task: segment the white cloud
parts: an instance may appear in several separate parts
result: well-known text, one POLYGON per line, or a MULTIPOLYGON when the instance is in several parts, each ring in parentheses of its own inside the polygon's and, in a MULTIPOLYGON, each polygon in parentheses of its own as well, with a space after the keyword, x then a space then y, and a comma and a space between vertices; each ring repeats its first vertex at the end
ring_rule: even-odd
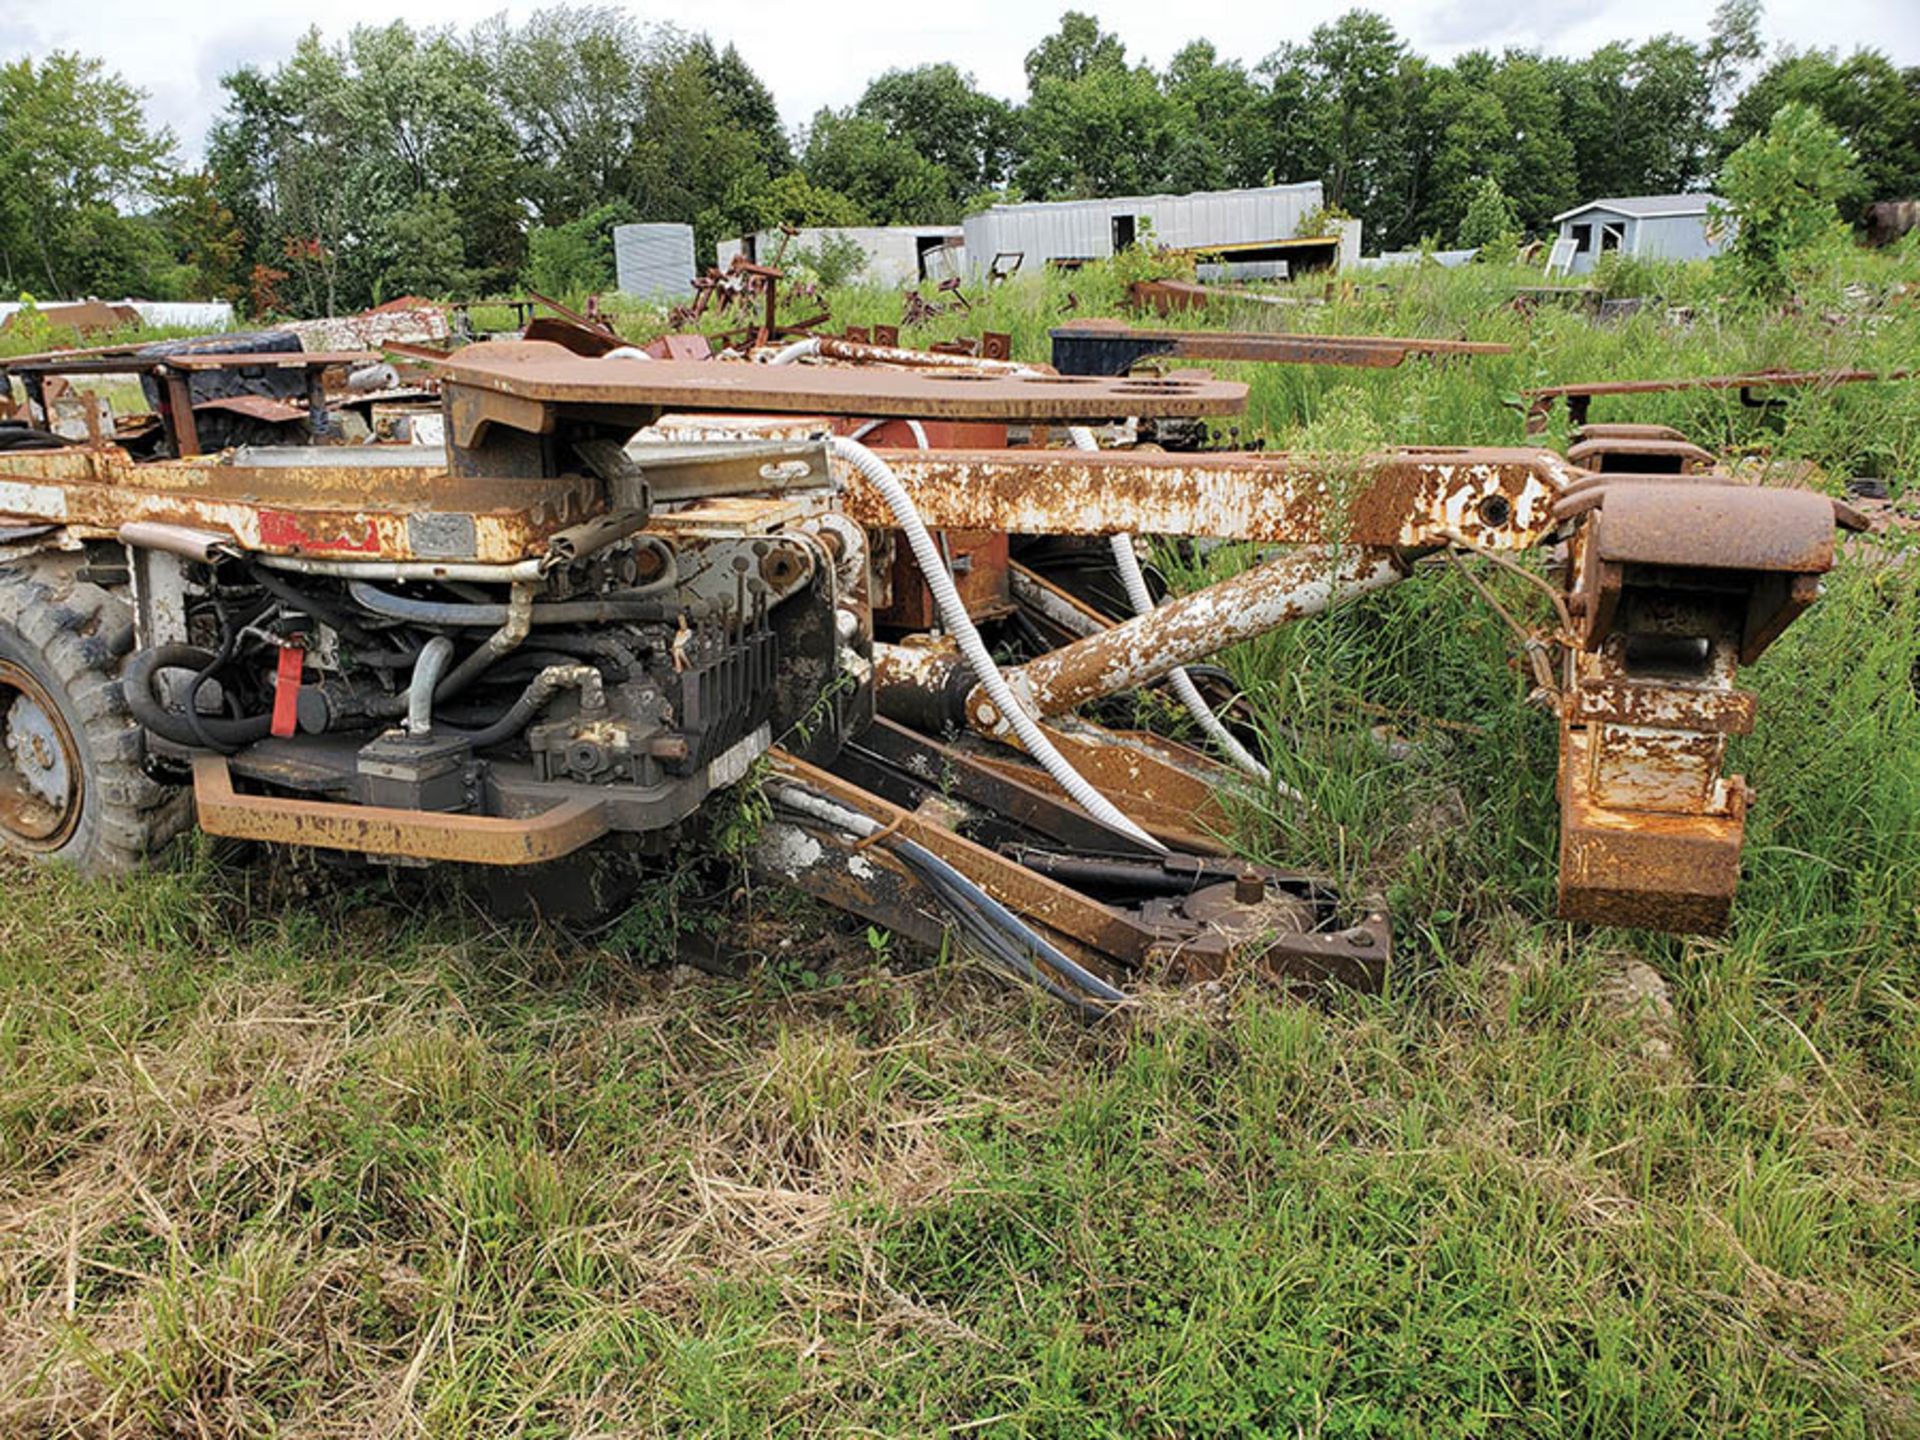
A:
MULTIPOLYGON (((951 59, 996 93, 1017 99, 1024 90, 1023 57, 1071 4, 1094 12, 1126 41, 1132 57, 1163 65, 1186 41, 1205 36, 1225 55, 1251 64, 1363 0, 1297 0, 1284 8, 1244 4, 1194 10, 1141 0, 1058 0, 1051 5, 985 0, 963 6, 859 0, 833 7, 798 5, 789 0, 729 0, 697 11, 646 3, 627 7, 642 22, 670 22, 733 42, 772 89, 789 124, 803 123, 822 105, 846 105, 857 99, 867 79, 890 67, 951 59)), ((0 36, 0 56, 10 59, 61 48, 97 55, 149 93, 152 118, 171 126, 193 153, 221 107, 220 75, 243 63, 274 64, 310 24, 336 38, 357 23, 386 23, 397 13, 389 0, 336 0, 322 8, 180 0, 159 7, 130 0, 95 0, 83 6, 31 6, 32 16, 11 17, 0 36)), ((1715 0, 1618 0, 1601 6, 1569 0, 1417 0, 1392 4, 1372 0, 1417 48, 1444 60, 1464 49, 1522 47, 1579 55, 1611 40, 1636 41, 1663 30, 1704 38, 1715 0)), ((1903 65, 1920 63, 1920 7, 1903 0, 1776 0, 1763 23, 1769 46, 1876 46, 1903 65)), ((487 12, 465 0, 410 0, 403 13, 414 25, 469 25, 487 12)), ((537 6, 517 0, 504 8, 519 19, 537 6)))

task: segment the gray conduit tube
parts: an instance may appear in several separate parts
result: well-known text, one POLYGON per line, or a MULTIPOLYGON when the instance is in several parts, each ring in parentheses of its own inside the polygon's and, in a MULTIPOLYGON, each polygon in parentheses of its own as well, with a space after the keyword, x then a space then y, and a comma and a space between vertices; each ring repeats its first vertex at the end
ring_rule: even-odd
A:
POLYGON ((1034 717, 1019 703, 988 651, 962 601, 949 570, 903 484, 883 459, 859 442, 836 436, 830 442, 834 454, 852 464, 882 497, 907 540, 945 622, 977 680, 1013 730, 1027 752, 1090 816, 1162 854, 1168 848, 1142 829, 1080 775, 1053 744, 1034 717))
MULTIPOLYGON (((1192 717, 1235 766, 1264 784, 1272 781, 1268 768, 1235 737, 1205 700, 1184 667, 1168 672, 1167 682, 1192 717)), ((1111 553, 1136 616, 1151 613, 1155 606, 1145 581, 1131 536, 1117 533, 1110 538, 1111 553)), ((1096 451, 1100 448, 1090 429, 1073 425, 1067 430, 1077 450, 1096 451)))

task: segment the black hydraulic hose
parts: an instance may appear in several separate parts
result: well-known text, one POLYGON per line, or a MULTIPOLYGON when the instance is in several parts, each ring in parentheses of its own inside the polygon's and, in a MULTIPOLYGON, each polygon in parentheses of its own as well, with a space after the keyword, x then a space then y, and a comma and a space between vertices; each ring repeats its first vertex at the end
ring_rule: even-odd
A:
MULTIPOLYGON (((922 881, 994 961, 1021 978, 1033 982, 1080 1013, 1098 1018, 1126 1000, 1125 994, 1065 955, 959 870, 917 843, 894 834, 881 842, 922 881)), ((776 786, 772 799, 813 824, 823 821, 861 835, 861 821, 878 831, 878 823, 799 785, 776 786), (847 824, 831 817, 837 813, 846 817, 847 824)))
POLYGON ((154 683, 161 670, 202 671, 216 660, 216 654, 201 647, 179 644, 165 644, 135 653, 127 662, 123 675, 123 692, 129 708, 142 726, 164 739, 187 748, 198 748, 205 744, 237 748, 268 737, 273 719, 269 713, 235 719, 204 717, 196 728, 187 717, 165 706, 158 698, 154 683), (207 739, 203 741, 197 730, 203 730, 207 739))
POLYGON ((227 754, 233 753, 237 748, 217 740, 210 732, 198 706, 199 695, 206 682, 233 659, 243 632, 275 604, 272 597, 255 605, 237 623, 216 600, 216 607, 220 616, 222 635, 220 647, 208 664, 196 672, 185 693, 184 707, 187 723, 203 747, 227 754))
MULTIPOLYGON (((416 624, 447 627, 481 626, 498 627, 508 623, 509 605, 502 603, 432 601, 394 594, 363 581, 351 581, 348 588, 355 602, 373 613, 416 624)), ((537 602, 530 607, 531 624, 590 624, 629 621, 672 622, 681 612, 680 606, 661 600, 654 592, 634 590, 611 593, 591 600, 537 602)))
MULTIPOLYGON (((373 649, 378 643, 372 633, 357 621, 346 607, 297 587, 269 567, 257 564, 248 564, 249 578, 279 600, 314 616, 354 643, 373 649)), ((418 654, 417 647, 402 663, 411 664, 418 654)))
POLYGON ((184 698, 184 711, 187 724, 201 746, 225 754, 232 754, 237 748, 214 738, 209 731, 206 722, 208 718, 201 715, 198 708, 199 695, 206 681, 217 671, 230 662, 237 647, 238 633, 231 624, 223 625, 223 635, 220 647, 207 664, 195 673, 186 690, 184 698))

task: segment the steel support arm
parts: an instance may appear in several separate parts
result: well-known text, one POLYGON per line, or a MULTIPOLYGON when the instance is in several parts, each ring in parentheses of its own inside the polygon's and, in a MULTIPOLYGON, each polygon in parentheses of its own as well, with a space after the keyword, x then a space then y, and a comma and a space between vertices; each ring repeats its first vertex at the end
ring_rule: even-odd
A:
MULTIPOLYGON (((1513 550, 1537 545, 1553 529, 1552 500, 1584 474, 1548 450, 1524 448, 1403 449, 1358 458, 1258 453, 1167 454, 1162 452, 1029 450, 887 452, 888 463, 908 489, 929 529, 1060 535, 1142 534, 1216 537, 1271 544, 1413 547, 1438 544, 1451 532, 1482 548, 1513 550)), ((846 511, 865 524, 882 528, 895 523, 882 498, 848 466, 835 462, 846 511)))
MULTIPOLYGON (((1354 597, 1399 582, 1408 570, 1397 551, 1379 548, 1329 549, 1303 546, 1107 630, 1051 651, 1006 674, 1014 691, 1039 717, 1061 715, 1088 701, 1132 689, 1286 623, 1316 615, 1354 597)), ((1006 724, 984 692, 976 688, 966 700, 969 726, 995 734, 1006 724)))

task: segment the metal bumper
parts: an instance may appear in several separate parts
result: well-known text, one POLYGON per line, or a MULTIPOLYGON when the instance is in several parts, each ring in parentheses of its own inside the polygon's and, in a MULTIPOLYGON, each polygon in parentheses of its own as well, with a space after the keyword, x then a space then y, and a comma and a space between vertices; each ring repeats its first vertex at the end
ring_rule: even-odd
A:
POLYGON ((477 816, 236 793, 225 757, 200 753, 193 760, 194 793, 200 828, 217 836, 352 852, 375 856, 499 866, 533 865, 566 857, 606 834, 610 828, 605 800, 588 797, 567 800, 529 817, 477 816))

